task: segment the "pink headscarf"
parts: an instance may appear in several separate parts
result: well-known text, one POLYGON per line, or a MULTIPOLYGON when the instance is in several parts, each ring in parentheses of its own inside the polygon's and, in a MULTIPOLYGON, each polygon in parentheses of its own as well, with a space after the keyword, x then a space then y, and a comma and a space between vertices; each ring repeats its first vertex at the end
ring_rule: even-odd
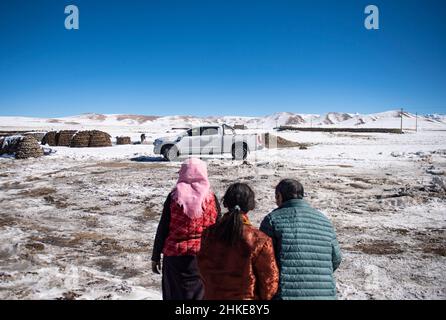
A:
POLYGON ((189 158, 183 163, 179 172, 179 178, 172 194, 173 200, 183 207, 184 213, 192 219, 201 217, 203 213, 203 202, 211 195, 210 184, 208 180, 207 166, 205 162, 197 158, 189 158))

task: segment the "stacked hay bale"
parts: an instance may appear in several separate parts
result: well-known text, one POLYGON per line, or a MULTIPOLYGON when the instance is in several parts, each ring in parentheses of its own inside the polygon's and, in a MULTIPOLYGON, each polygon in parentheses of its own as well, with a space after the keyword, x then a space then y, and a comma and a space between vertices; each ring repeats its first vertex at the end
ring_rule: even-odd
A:
POLYGON ((42 145, 46 145, 47 144, 50 146, 57 146, 57 142, 56 138, 57 132, 55 131, 51 131, 46 133, 41 142, 42 145))
POLYGON ((117 145, 126 145, 131 144, 131 138, 127 136, 122 136, 120 137, 116 137, 117 145))
POLYGON ((94 130, 90 132, 90 136, 89 147, 107 147, 112 146, 111 137, 108 133, 96 130, 94 130))
POLYGON ((26 159, 31 157, 35 157, 35 158, 43 156, 44 154, 43 150, 40 145, 38 141, 32 136, 24 136, 19 142, 17 146, 17 150, 15 154, 15 158, 18 159, 26 159))
POLYGON ((57 146, 70 146, 71 141, 74 135, 76 134, 77 130, 60 130, 56 135, 56 140, 57 146))
POLYGON ((75 148, 84 147, 89 147, 90 137, 90 131, 79 131, 73 136, 70 142, 70 147, 77 147, 75 148))

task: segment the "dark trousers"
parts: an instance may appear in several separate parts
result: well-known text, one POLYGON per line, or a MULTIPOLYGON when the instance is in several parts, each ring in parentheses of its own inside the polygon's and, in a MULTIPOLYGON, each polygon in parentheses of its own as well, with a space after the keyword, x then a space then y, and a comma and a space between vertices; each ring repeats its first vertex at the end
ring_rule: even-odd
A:
POLYGON ((202 300, 204 295, 204 286, 199 271, 196 256, 164 256, 162 268, 162 286, 163 300, 202 300))

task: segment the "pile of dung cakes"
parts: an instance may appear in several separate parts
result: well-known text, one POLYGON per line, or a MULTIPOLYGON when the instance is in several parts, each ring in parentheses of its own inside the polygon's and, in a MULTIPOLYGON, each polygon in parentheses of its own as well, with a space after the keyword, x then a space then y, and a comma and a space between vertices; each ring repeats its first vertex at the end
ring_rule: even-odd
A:
POLYGON ((83 147, 87 147, 89 146, 90 136, 90 131, 79 131, 73 136, 70 142, 70 147, 78 148, 83 147))
POLYGON ((22 135, 14 135, 12 136, 0 137, 0 155, 5 154, 15 154, 17 150, 18 145, 20 141, 23 137, 22 135))
POLYGON ((43 149, 42 148, 38 141, 32 136, 28 135, 21 138, 17 144, 17 147, 15 153, 15 158, 18 159, 36 158, 44 155, 43 149))
POLYGON ((63 146, 76 148, 87 147, 105 147, 112 146, 111 137, 108 133, 102 131, 96 130, 85 130, 81 131, 73 130, 63 130, 59 131, 51 131, 46 134, 42 140, 42 145, 57 146, 63 146))
POLYGON ((62 130, 56 133, 56 142, 57 146, 70 146, 72 138, 77 132, 77 130, 62 130))
POLYGON ((132 143, 131 140, 131 138, 127 136, 117 136, 116 139, 116 144, 119 145, 127 145, 132 143))
POLYGON ((92 130, 94 131, 90 131, 90 136, 89 147, 107 147, 112 146, 111 137, 108 133, 96 130, 92 130))
POLYGON ((36 131, 29 131, 31 132, 26 132, 22 135, 27 136, 29 136, 27 135, 33 136, 36 140, 40 142, 41 140, 42 142, 42 140, 46 134, 46 132, 36 131))
POLYGON ((43 144, 41 145, 57 146, 56 138, 57 132, 55 131, 51 131, 46 133, 41 142, 43 144))
POLYGON ((111 137, 108 133, 97 130, 93 130, 89 131, 80 131, 75 134, 71 140, 70 147, 78 148, 81 147, 107 147, 112 146, 111 137))
POLYGON ((77 132, 77 130, 62 130, 60 131, 53 131, 47 132, 41 141, 42 145, 57 146, 70 146, 71 140, 73 137, 77 132))

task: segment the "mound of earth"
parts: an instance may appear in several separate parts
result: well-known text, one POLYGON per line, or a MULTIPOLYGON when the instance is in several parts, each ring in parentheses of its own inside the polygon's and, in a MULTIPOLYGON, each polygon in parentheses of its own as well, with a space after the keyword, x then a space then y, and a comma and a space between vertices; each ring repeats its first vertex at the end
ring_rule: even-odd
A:
POLYGON ((307 149, 308 145, 309 144, 300 143, 293 141, 288 140, 279 136, 273 135, 269 133, 264 133, 266 134, 262 134, 261 138, 263 142, 263 145, 267 148, 287 148, 298 147, 301 149, 307 149))

